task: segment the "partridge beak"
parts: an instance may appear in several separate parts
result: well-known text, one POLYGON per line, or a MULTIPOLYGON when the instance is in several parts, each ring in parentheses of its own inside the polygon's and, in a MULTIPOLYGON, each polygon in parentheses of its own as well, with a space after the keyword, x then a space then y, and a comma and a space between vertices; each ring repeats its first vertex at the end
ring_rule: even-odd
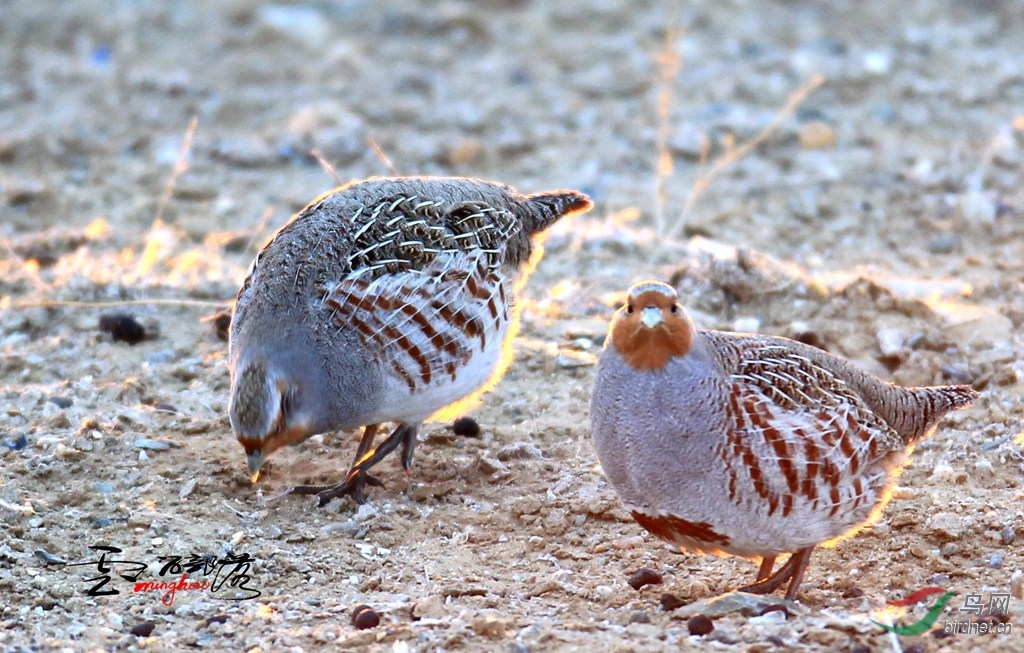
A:
POLYGON ((663 312, 661 308, 656 306, 648 306, 641 309, 640 321, 648 328, 654 328, 663 322, 663 312))
POLYGON ((254 449, 247 454, 248 467, 251 482, 256 483, 259 477, 259 471, 265 459, 265 455, 261 449, 254 449))

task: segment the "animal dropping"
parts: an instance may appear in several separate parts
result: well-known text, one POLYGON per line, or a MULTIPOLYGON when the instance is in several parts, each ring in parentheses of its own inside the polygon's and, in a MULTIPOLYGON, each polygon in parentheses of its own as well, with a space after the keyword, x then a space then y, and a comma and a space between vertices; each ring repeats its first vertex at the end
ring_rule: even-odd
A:
POLYGON ((615 313, 599 362, 591 406, 592 432, 597 453, 606 474, 637 522, 649 532, 686 550, 739 556, 761 561, 756 581, 741 591, 766 595, 789 581, 786 599, 794 599, 815 546, 849 536, 879 517, 914 444, 929 435, 944 414, 970 405, 979 395, 968 386, 905 387, 889 384, 844 360, 808 345, 784 338, 696 329, 670 285, 646 280, 630 288, 626 304, 615 313), (777 555, 792 554, 784 565, 773 573, 777 555))
POLYGON ((298 486, 293 492, 318 495, 320 505, 346 494, 363 503, 366 485, 381 485, 368 471, 391 452, 400 448, 402 466, 409 474, 419 426, 430 417, 443 421, 461 414, 501 377, 511 357, 511 337, 519 325, 514 296, 542 255, 537 236, 564 215, 588 210, 592 202, 580 192, 562 190, 524 196, 506 185, 476 179, 413 177, 374 179, 347 184, 316 199, 282 228, 257 256, 237 296, 229 333, 229 361, 231 373, 230 422, 246 454, 253 481, 266 458, 285 445, 295 445, 313 434, 365 426, 354 460, 343 480, 335 484, 298 486), (380 423, 397 422, 397 429, 379 445, 373 444, 380 423))

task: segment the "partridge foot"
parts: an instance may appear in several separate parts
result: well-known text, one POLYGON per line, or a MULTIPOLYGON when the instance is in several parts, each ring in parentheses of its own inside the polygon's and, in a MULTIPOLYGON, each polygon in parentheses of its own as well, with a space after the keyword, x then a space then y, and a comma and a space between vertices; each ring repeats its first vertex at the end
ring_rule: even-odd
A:
POLYGON ((773 592, 788 580, 790 584, 785 596, 786 600, 793 600, 795 596, 809 562, 814 547, 808 547, 799 550, 792 554, 785 564, 776 572, 768 577, 772 566, 768 562, 774 563, 774 557, 764 559, 756 581, 750 585, 740 588, 739 591, 754 594, 769 594, 773 592))
POLYGON ((333 499, 349 495, 358 505, 366 502, 365 488, 368 486, 383 487, 383 482, 365 471, 353 470, 346 480, 335 484, 315 485, 302 485, 293 487, 290 492, 299 495, 316 495, 318 499, 318 506, 322 507, 333 499))
POLYGON ((383 482, 367 471, 401 445, 403 450, 402 463, 408 475, 419 425, 403 423, 375 449, 373 443, 378 425, 367 425, 356 453, 355 459, 344 481, 335 484, 294 486, 290 492, 301 495, 318 495, 318 506, 323 506, 333 499, 348 495, 357 503, 361 504, 366 502, 365 490, 366 486, 383 487, 383 482))

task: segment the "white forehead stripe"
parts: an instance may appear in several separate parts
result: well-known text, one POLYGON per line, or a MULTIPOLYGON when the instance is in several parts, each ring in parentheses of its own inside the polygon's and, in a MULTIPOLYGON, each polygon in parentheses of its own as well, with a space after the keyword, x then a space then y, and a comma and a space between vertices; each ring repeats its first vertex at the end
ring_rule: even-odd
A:
POLYGON ((644 281, 633 285, 629 291, 629 295, 632 299, 642 294, 648 292, 656 292, 674 301, 677 299, 678 295, 673 287, 665 283, 654 281, 644 281))

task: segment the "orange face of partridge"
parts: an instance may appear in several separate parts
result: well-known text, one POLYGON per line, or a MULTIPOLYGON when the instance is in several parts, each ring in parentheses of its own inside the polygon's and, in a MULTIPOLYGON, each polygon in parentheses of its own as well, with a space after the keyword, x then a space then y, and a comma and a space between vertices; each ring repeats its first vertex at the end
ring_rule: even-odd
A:
POLYGON ((685 355, 691 350, 693 336, 693 326, 677 301, 678 297, 674 289, 666 284, 655 282, 644 282, 635 285, 630 289, 626 305, 617 312, 610 334, 612 343, 618 353, 636 370, 658 370, 663 368, 672 357, 685 355))

